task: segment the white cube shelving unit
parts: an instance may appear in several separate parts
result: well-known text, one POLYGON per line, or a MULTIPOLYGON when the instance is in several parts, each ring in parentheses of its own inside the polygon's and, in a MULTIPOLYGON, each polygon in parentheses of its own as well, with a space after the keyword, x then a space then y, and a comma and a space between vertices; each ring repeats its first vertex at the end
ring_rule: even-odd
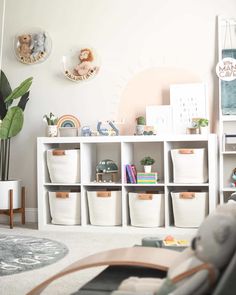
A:
POLYGON ((38 190, 38 224, 40 230, 64 230, 122 232, 149 234, 159 234, 192 233, 194 229, 188 228, 180 228, 174 227, 173 212, 171 198, 171 192, 190 191, 203 191, 209 193, 209 212, 213 211, 218 202, 217 181, 217 137, 214 133, 207 136, 199 135, 187 135, 149 136, 118 136, 108 137, 104 136, 92 137, 38 137, 37 144, 38 190), (199 184, 193 183, 186 184, 173 182, 173 168, 170 151, 177 148, 205 148, 207 152, 208 178, 208 182, 199 184), (143 192, 164 193, 164 214, 165 222, 163 227, 147 228, 131 226, 128 205, 128 192, 144 193, 143 192), (87 190, 93 190, 95 191, 99 189, 121 190, 122 206, 122 222, 121 226, 94 226, 90 224, 87 197, 87 190), (46 161, 46 151, 53 148, 58 148, 63 149, 76 148, 80 148, 80 174, 81 178, 80 183, 72 184, 51 183, 49 177, 46 161), (78 191, 81 193, 81 225, 72 226, 52 225, 51 221, 48 198, 48 191, 63 191, 61 190, 78 191), (125 174, 125 164, 135 164, 139 172, 144 168, 140 164, 140 159, 148 154, 156 160, 152 171, 159 171, 159 183, 147 185, 126 183, 125 174), (96 166, 102 159, 112 159, 118 166, 119 170, 117 182, 113 183, 105 182, 95 183, 96 166))

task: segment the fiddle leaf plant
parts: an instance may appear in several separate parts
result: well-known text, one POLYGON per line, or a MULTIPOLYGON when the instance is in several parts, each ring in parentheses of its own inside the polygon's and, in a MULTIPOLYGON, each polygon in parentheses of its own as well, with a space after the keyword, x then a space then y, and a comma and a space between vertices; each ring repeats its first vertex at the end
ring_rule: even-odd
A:
POLYGON ((0 177, 0 181, 8 180, 9 173, 10 151, 10 139, 18 134, 21 130, 23 126, 24 118, 24 110, 29 99, 29 90, 31 86, 33 78, 31 77, 25 80, 16 88, 12 91, 10 84, 6 76, 2 70, 0 73, 0 141, 0 177), (19 99, 17 104, 12 103, 19 99))

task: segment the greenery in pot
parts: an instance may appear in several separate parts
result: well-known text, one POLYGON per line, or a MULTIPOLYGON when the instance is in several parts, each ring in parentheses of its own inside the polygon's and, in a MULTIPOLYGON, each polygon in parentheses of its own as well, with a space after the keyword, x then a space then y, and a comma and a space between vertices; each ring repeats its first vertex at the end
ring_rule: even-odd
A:
POLYGON ((209 120, 205 118, 197 118, 193 119, 193 121, 194 127, 198 128, 203 127, 207 127, 209 123, 209 120))
POLYGON ((6 76, 1 69, 0 76, 0 181, 4 181, 9 180, 10 147, 10 139, 18 134, 21 130, 23 126, 24 118, 24 110, 29 99, 29 89, 32 83, 32 77, 25 80, 16 88, 12 90, 9 82, 6 76), (12 103, 17 101, 18 99, 18 103, 12 103))
POLYGON ((145 166, 149 166, 154 164, 155 162, 155 160, 149 156, 144 157, 141 161, 140 160, 141 165, 145 166))
POLYGON ((144 117, 142 116, 140 116, 136 118, 137 124, 138 125, 146 125, 146 121, 144 117))

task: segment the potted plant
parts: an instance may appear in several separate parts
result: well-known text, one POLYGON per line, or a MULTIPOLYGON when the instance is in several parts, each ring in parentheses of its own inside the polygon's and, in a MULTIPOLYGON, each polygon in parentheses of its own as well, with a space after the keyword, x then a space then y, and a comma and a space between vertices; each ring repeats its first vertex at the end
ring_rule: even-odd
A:
POLYGON ((144 131, 144 126, 146 125, 146 121, 144 117, 142 116, 140 116, 136 118, 137 125, 136 126, 136 134, 139 135, 143 135, 144 131))
POLYGON ((50 112, 50 114, 49 115, 45 114, 43 118, 44 120, 47 124, 47 135, 50 137, 56 137, 58 133, 57 122, 58 124, 58 119, 54 114, 50 112))
POLYGON ((200 133, 205 135, 208 134, 208 130, 209 120, 206 118, 195 118, 197 119, 193 119, 194 124, 196 128, 199 128, 200 132, 200 133))
POLYGON ((144 169, 145 173, 150 173, 152 169, 152 166, 155 162, 155 160, 149 156, 144 157, 140 162, 141 164, 142 165, 144 166, 144 169))
POLYGON ((29 99, 29 89, 32 83, 32 77, 25 80, 16 88, 13 91, 6 76, 2 70, 0 73, 0 197, 1 195, 0 204, 0 209, 9 209, 9 201, 8 196, 10 188, 13 190, 13 208, 20 208, 20 196, 20 180, 10 180, 9 177, 10 151, 10 146, 11 138, 17 135, 21 130, 23 126, 24 118, 24 110, 27 103, 29 99), (18 99, 18 103, 12 103, 17 101, 18 99))

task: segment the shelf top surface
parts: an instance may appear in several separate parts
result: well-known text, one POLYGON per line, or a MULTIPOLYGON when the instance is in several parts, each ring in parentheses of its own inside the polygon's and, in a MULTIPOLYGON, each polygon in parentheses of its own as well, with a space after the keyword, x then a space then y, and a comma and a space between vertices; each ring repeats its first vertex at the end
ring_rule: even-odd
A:
POLYGON ((152 142, 175 141, 208 141, 209 137, 214 137, 218 136, 216 134, 202 135, 201 135, 176 134, 178 135, 163 135, 141 136, 102 136, 80 137, 82 136, 74 137, 38 137, 37 139, 38 143, 43 143, 47 144, 54 143, 102 143, 106 142, 110 143, 115 142, 113 143, 128 142, 126 143, 133 142, 152 142))

